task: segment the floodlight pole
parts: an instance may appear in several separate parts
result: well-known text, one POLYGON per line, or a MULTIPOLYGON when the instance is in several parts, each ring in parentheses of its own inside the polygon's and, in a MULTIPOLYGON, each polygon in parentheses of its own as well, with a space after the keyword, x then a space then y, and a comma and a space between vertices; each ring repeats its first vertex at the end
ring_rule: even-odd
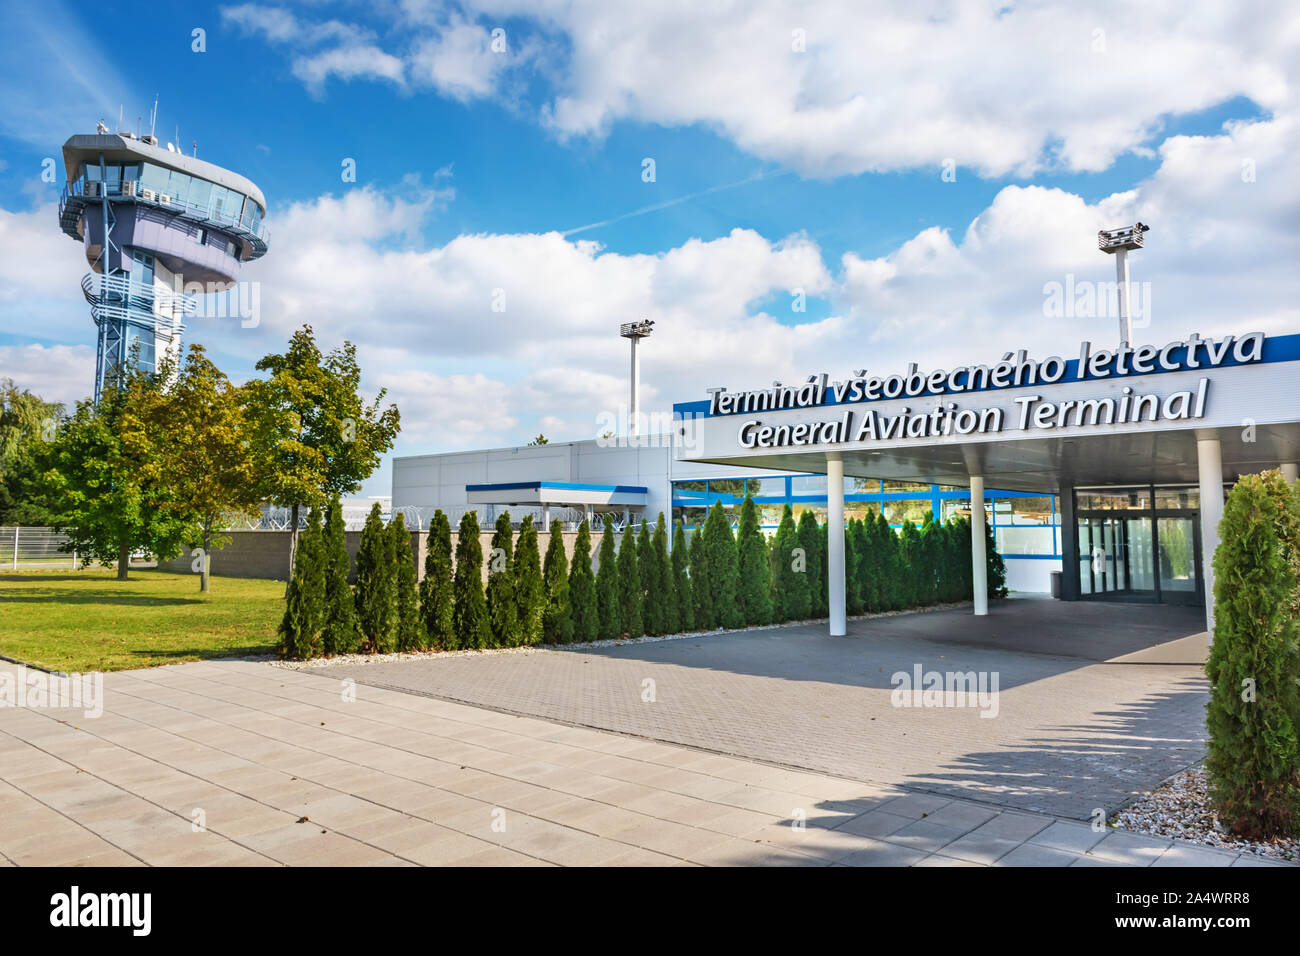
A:
POLYGON ((630 340, 631 348, 630 379, 630 414, 629 435, 634 436, 640 433, 639 388, 639 364, 638 343, 639 339, 647 337, 651 334, 654 323, 652 319, 632 323, 625 323, 620 326, 620 336, 630 340))
POLYGON ((1115 254, 1117 274, 1117 283, 1119 334, 1121 347, 1127 347, 1131 341, 1131 329, 1129 283, 1129 271, 1126 248, 1120 248, 1115 254))
POLYGON ((1107 254, 1116 256, 1118 313, 1120 344, 1122 348, 1129 346, 1131 339, 1131 312, 1129 270, 1127 255, 1129 250, 1142 248, 1144 243, 1143 236, 1150 228, 1146 225, 1138 221, 1132 226, 1099 231, 1098 236, 1099 249, 1107 254))
POLYGON ((631 356, 630 361, 630 435, 639 435, 639 358, 638 347, 639 337, 630 337, 631 356))

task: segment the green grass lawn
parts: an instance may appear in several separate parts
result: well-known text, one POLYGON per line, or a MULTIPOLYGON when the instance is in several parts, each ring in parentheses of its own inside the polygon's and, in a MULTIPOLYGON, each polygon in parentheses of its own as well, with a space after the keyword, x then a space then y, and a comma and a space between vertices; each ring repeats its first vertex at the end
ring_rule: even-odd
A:
POLYGON ((0 655, 65 672, 111 671, 219 657, 272 653, 283 608, 284 582, 213 576, 209 596, 201 596, 196 575, 133 569, 127 582, 116 581, 114 570, 40 571, 0 574, 0 655))

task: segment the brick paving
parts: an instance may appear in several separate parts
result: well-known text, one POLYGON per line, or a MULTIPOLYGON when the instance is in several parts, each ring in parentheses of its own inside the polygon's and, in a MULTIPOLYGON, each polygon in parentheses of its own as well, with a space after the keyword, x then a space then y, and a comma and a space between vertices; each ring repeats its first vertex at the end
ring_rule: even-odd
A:
POLYGON ((1100 808, 1108 814, 1203 756, 1207 686, 1200 662, 1204 655, 1203 613, 1195 608, 1018 600, 999 603, 985 619, 960 609, 851 621, 848 638, 830 638, 822 625, 777 628, 630 645, 332 666, 313 671, 330 677, 684 745, 877 784, 889 784, 1086 821, 1100 808), (981 717, 978 709, 893 707, 891 674, 925 670, 998 673, 1000 691, 996 718, 981 717))
POLYGON ((264 663, 221 660, 105 675, 105 711, 98 719, 56 710, 0 708, 0 865, 939 865, 1271 865, 1257 858, 1184 846, 950 797, 776 767, 740 758, 362 685, 350 701, 336 676, 276 668, 264 663))

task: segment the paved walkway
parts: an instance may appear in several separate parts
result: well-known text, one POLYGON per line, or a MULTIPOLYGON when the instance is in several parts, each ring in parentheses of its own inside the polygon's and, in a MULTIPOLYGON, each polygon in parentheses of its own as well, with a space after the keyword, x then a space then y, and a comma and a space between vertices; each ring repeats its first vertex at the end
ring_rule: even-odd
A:
POLYGON ((1099 809, 1109 814, 1203 756, 1205 701, 1203 611, 1191 608, 1020 600, 997 604, 987 617, 976 618, 964 609, 851 621, 848 638, 829 638, 823 625, 779 628, 615 647, 423 659, 322 668, 321 674, 583 726, 610 730, 857 780, 902 785, 950 797, 974 797, 997 805, 1086 821, 1099 809), (923 671, 997 674, 999 691, 996 717, 984 717, 978 708, 893 707, 891 676, 899 670, 912 675, 919 664, 923 671))
POLYGON ((456 864, 603 865, 779 864, 786 865, 1261 865, 1259 858, 1174 844, 974 802, 765 765, 752 761, 341 681, 339 676, 281 669, 265 663, 227 661, 189 664, 106 675, 104 715, 94 719, 52 710, 0 709, 0 863, 23 865, 374 865, 456 864))

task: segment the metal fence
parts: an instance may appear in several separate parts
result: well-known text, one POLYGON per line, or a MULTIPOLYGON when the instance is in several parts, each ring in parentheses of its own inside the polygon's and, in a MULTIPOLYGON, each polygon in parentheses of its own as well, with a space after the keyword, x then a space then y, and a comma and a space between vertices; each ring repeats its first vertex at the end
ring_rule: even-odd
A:
POLYGON ((0 567, 16 571, 22 568, 46 568, 69 567, 75 569, 79 563, 75 553, 63 550, 68 543, 68 537, 47 527, 23 526, 0 526, 0 567))

